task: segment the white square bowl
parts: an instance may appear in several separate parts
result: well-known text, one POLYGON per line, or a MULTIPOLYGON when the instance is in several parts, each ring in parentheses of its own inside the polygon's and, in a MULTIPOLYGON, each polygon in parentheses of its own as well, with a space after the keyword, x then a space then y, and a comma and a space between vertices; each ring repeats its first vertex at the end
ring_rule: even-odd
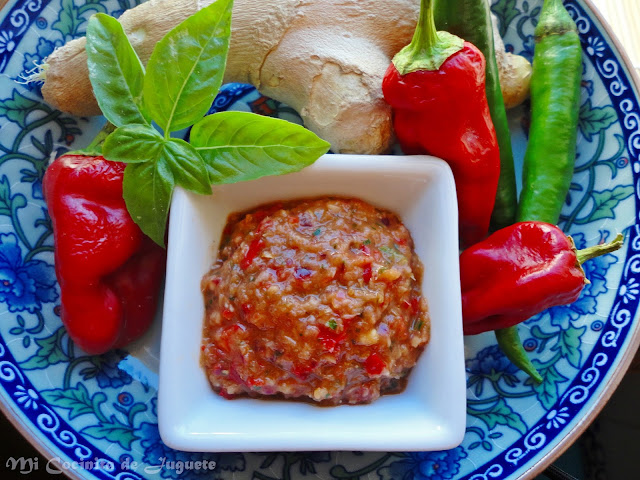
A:
POLYGON ((171 206, 158 394, 158 421, 161 438, 169 446, 179 450, 220 452, 235 451, 359 450, 404 451, 442 450, 455 447, 462 441, 465 429, 466 412, 465 379, 458 254, 457 206, 454 181, 449 166, 441 160, 427 156, 379 156, 325 155, 313 165, 298 173, 215 187, 212 196, 199 196, 176 188, 171 206), (409 377, 407 387, 402 393, 383 396, 369 405, 323 407, 301 402, 244 398, 227 400, 213 392, 199 361, 205 303, 200 288, 201 279, 215 261, 223 229, 229 214, 274 201, 327 195, 356 197, 398 214, 413 236, 416 251, 424 265, 423 294, 428 303, 431 320, 431 339, 409 377))

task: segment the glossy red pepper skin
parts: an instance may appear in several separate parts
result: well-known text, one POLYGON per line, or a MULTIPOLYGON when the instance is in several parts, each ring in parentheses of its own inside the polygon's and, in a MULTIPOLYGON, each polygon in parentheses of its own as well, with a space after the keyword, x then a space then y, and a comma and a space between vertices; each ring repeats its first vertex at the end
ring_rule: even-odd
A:
POLYGON ((521 222, 497 231, 488 238, 464 251, 460 257, 460 263, 464 333, 470 335, 513 326, 553 306, 569 304, 577 300, 586 282, 585 276, 572 240, 556 226, 542 222, 521 222))
POLYGON ((500 171, 500 157, 496 134, 491 118, 485 91, 485 60, 481 52, 470 43, 464 42, 462 49, 445 60, 438 70, 420 70, 401 75, 392 63, 388 69, 383 80, 382 88, 385 99, 393 108, 395 133, 404 152, 408 154, 429 154, 444 159, 450 165, 456 181, 461 239, 464 246, 469 246, 484 238, 487 234, 494 204, 500 171))
POLYGON ((55 269, 61 291, 61 318, 75 344, 88 354, 101 354, 111 349, 121 347, 142 335, 148 328, 154 316, 165 269, 165 251, 145 236, 131 218, 122 197, 122 183, 125 164, 107 161, 102 157, 66 155, 55 160, 46 171, 43 182, 44 195, 53 226, 55 269))

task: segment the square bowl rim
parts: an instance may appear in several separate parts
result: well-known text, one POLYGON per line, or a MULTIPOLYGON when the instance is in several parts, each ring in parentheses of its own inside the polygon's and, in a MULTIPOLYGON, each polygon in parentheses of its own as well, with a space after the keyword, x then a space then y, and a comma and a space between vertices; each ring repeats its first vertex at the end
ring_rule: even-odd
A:
MULTIPOLYGON (((197 432, 192 419, 176 413, 175 389, 163 388, 181 374, 163 352, 175 352, 176 322, 167 317, 166 312, 170 311, 175 295, 166 292, 161 343, 158 401, 158 423, 161 437, 166 444, 173 448, 190 451, 216 451, 341 450, 437 450, 456 447, 463 439, 466 415, 465 408, 466 396, 461 311, 453 311, 450 329, 454 340, 450 348, 458 354, 451 367, 452 377, 450 381, 459 398, 451 402, 452 414, 438 425, 429 424, 434 431, 439 429, 438 438, 425 439, 425 435, 415 434, 407 435, 407 430, 414 420, 393 423, 404 434, 393 434, 388 424, 376 439, 362 433, 345 433, 349 426, 334 435, 319 435, 315 441, 300 431, 272 432, 268 435, 259 432, 243 431, 231 436, 216 432, 197 432)), ((301 178, 310 183, 316 176, 360 173, 388 178, 399 175, 431 175, 444 185, 444 202, 454 208, 455 228, 451 241, 455 241, 456 253, 452 267, 457 271, 457 204, 455 200, 455 184, 449 166, 442 160, 429 156, 344 155, 330 154, 322 157, 315 163, 299 172, 278 177, 266 177, 277 183, 298 182, 301 178)), ((170 218, 167 275, 167 287, 174 285, 171 276, 176 266, 176 251, 184 241, 172 226, 180 222, 178 216, 188 208, 189 198, 207 199, 214 203, 219 200, 215 193, 211 196, 195 195, 178 188, 174 193, 170 218)), ((384 396, 369 405, 331 407, 327 409, 372 409, 371 415, 375 415, 375 405, 383 403, 395 404, 386 400, 401 397, 403 393, 384 396)), ((243 413, 245 401, 267 404, 278 401, 288 405, 302 403, 282 400, 264 401, 253 399, 239 399, 229 403, 238 403, 237 413, 243 413)), ((228 190, 246 189, 265 180, 260 179, 222 187, 228 190)), ((457 292, 453 292, 453 303, 460 305, 459 277, 454 275, 457 279, 457 292)), ((284 200, 301 196, 283 196, 276 192, 271 201, 284 200)), ((311 414, 318 417, 317 426, 321 428, 325 414, 311 414)), ((314 411, 328 410, 311 405, 314 411)), ((209 387, 208 395, 218 397, 209 387)), ((335 196, 354 197, 360 196, 346 194, 335 196)), ((375 204, 385 207, 383 200, 375 204)), ((217 254, 217 248, 212 248, 213 254, 217 254)), ((254 206, 266 203, 257 201, 254 206)), ((226 223, 226 217, 219 222, 226 223)), ((301 410, 297 406, 291 410, 301 410)), ((331 192, 325 196, 334 196, 331 192)))

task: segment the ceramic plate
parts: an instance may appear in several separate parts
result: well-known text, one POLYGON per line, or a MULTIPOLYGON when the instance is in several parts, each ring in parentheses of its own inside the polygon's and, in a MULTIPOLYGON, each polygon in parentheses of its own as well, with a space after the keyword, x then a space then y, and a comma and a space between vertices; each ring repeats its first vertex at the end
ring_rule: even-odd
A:
MULTIPOLYGON (((546 381, 535 387, 497 349, 490 334, 466 339, 467 395, 467 431, 462 445, 450 451, 423 453, 348 452, 199 454, 174 451, 160 441, 157 424, 158 323, 141 341, 127 349, 92 358, 73 348, 58 316, 59 290, 54 277, 50 220, 42 198, 41 179, 50 156, 87 144, 98 129, 98 120, 69 117, 41 103, 38 87, 18 84, 54 48, 84 33, 87 18, 98 10, 116 15, 135 4, 136 0, 12 0, 0 15, 0 312, 0 404, 13 423, 51 460, 46 467, 79 478, 193 478, 208 476, 264 480, 302 478, 341 479, 495 479, 534 475, 570 444, 596 415, 620 380, 640 341, 638 311, 640 292, 640 230, 637 225, 640 171, 640 111, 638 94, 628 62, 586 0, 570 0, 565 3, 580 29, 584 61, 578 154, 573 185, 562 215, 561 226, 573 235, 579 247, 611 239, 618 231, 627 234, 624 249, 589 262, 585 269, 590 282, 577 303, 546 312, 521 326, 523 341, 546 381)), ((493 7, 509 50, 532 57, 532 34, 542 0, 497 0, 493 7)), ((213 109, 242 109, 292 119, 296 113, 242 85, 226 85, 213 109)), ((510 113, 516 157, 521 160, 526 142, 526 110, 525 106, 510 113)))

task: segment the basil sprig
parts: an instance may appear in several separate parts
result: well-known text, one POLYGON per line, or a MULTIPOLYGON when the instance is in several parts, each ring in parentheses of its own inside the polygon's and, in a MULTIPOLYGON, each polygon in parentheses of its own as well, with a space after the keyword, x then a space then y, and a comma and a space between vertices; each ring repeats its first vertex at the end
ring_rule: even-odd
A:
POLYGON ((173 190, 176 185, 200 194, 210 194, 212 184, 230 183, 297 171, 312 163, 329 149, 329 144, 301 126, 281 120, 243 112, 221 112, 205 117, 222 83, 229 47, 233 0, 219 0, 190 17, 170 31, 155 47, 145 70, 118 21, 108 15, 96 14, 90 19, 87 30, 87 50, 90 78, 96 99, 106 119, 117 127, 104 141, 101 153, 109 160, 127 163, 124 174, 123 195, 129 212, 142 231, 163 246, 169 207, 173 190), (174 132, 191 126, 191 144, 169 135, 174 132))

